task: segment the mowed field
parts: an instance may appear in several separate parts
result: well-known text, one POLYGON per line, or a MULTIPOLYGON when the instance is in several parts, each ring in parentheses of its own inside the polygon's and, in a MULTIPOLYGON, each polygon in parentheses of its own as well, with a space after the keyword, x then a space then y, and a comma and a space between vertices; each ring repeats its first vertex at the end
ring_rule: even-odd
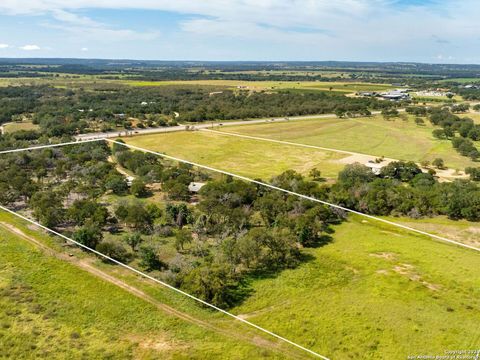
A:
POLYGON ((91 86, 93 81, 97 84, 115 84, 145 87, 157 86, 196 85, 223 87, 230 89, 239 89, 256 91, 269 90, 296 89, 310 90, 331 91, 345 93, 352 93, 360 91, 386 91, 394 88, 392 85, 346 81, 256 81, 230 80, 187 80, 165 81, 152 81, 130 80, 126 77, 118 80, 103 79, 94 75, 71 76, 70 74, 59 74, 59 77, 32 78, 0 78, 0 86, 37 85, 49 84, 58 87, 67 87, 91 86))
POLYGON ((338 118, 311 120, 245 125, 230 127, 225 127, 218 130, 235 133, 318 146, 332 148, 377 156, 382 156, 402 160, 410 160, 418 162, 425 160, 431 161, 436 158, 443 158, 447 167, 461 170, 469 166, 477 166, 469 158, 461 156, 452 146, 449 140, 436 140, 432 135, 433 126, 425 119, 425 126, 419 126, 414 123, 413 117, 409 116, 408 122, 398 118, 386 121, 380 115, 371 117, 342 119, 338 118))
POLYGON ((337 174, 346 165, 338 161, 348 155, 338 153, 259 141, 228 136, 200 131, 194 132, 181 132, 146 135, 123 138, 126 143, 147 149, 160 152, 183 159, 206 165, 245 176, 267 180, 289 169, 293 169, 301 173, 307 174, 311 168, 316 167, 322 171, 322 176, 329 178, 336 178, 337 174))
POLYGON ((39 129, 39 126, 30 122, 10 122, 12 123, 7 123, 3 124, 3 132, 6 133, 11 133, 16 131, 27 130, 35 130, 39 129))
POLYGON ((360 91, 385 91, 393 88, 393 86, 388 84, 382 84, 341 81, 337 82, 303 81, 296 82, 292 81, 259 81, 225 80, 211 80, 173 81, 147 81, 121 80, 122 83, 133 86, 156 86, 179 85, 199 85, 222 86, 234 89, 253 90, 257 91, 266 90, 297 89, 331 91, 346 93, 352 93, 360 91))
POLYGON ((260 334, 231 319, 217 313, 203 309, 166 289, 140 279, 117 267, 96 261, 73 248, 61 250, 58 239, 54 240, 4 212, 0 212, 0 331, 1 357, 16 359, 46 358, 83 359, 241 359, 263 358, 268 359, 307 358, 303 353, 260 334), (111 275, 153 300, 148 301, 75 265, 80 262, 111 275), (31 243, 31 239, 50 246, 65 254, 55 256, 31 243), (74 257, 66 256, 65 251, 73 253, 74 257), (173 314, 170 309, 178 310, 178 314, 173 314))

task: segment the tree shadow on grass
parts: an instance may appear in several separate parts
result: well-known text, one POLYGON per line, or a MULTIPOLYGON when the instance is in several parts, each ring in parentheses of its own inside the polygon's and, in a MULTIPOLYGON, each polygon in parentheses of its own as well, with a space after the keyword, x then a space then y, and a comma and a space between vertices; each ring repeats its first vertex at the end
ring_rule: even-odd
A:
POLYGON ((329 244, 332 242, 333 242, 333 238, 331 235, 327 234, 322 234, 324 235, 319 236, 315 241, 308 246, 308 248, 319 248, 329 244))
POLYGON ((246 277, 246 281, 250 284, 251 282, 256 280, 271 279, 275 278, 280 275, 283 271, 287 270, 291 270, 299 267, 300 265, 316 260, 316 257, 310 254, 300 253, 298 260, 294 265, 287 266, 283 267, 279 265, 257 269, 250 272, 246 277))
POLYGON ((230 300, 230 304, 228 308, 239 306, 255 292, 255 291, 252 285, 255 281, 267 279, 273 279, 279 276, 282 272, 282 271, 294 269, 303 264, 316 260, 316 257, 310 254, 300 253, 298 260, 294 265, 284 267, 277 265, 272 265, 272 266, 254 270, 249 273, 244 278, 240 280, 238 285, 235 289, 231 289, 229 294, 230 300))
MULTIPOLYGON (((240 281, 240 285, 235 293, 235 302, 230 307, 240 306, 244 301, 254 293, 252 286, 255 281, 269 279, 274 279, 280 275, 283 271, 295 269, 304 264, 315 261, 317 259, 314 255, 304 252, 299 252, 296 263, 291 264, 271 263, 261 268, 253 270, 240 281)), ((308 246, 307 248, 319 248, 329 244, 334 240, 331 234, 335 231, 329 227, 325 234, 320 235, 317 240, 308 246)))

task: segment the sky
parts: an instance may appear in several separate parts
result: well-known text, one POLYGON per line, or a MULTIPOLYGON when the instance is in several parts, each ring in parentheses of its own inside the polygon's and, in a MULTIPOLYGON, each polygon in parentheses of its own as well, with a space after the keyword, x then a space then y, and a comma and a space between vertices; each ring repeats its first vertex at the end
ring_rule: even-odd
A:
POLYGON ((201 0, 0 0, 0 57, 47 57, 170 60, 275 61, 316 61, 333 60, 354 61, 386 61, 440 63, 469 63, 480 64, 480 1, 475 0, 201 0))

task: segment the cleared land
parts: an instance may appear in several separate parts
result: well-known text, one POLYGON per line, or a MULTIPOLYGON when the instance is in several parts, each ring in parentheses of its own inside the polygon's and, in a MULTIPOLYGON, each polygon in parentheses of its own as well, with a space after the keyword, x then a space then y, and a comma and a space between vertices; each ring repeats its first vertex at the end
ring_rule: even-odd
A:
POLYGON ((133 86, 161 86, 184 85, 222 86, 230 89, 249 90, 257 91, 268 90, 296 89, 311 90, 330 91, 346 93, 352 93, 360 91, 385 91, 394 88, 392 85, 346 81, 331 82, 327 81, 323 82, 319 81, 254 81, 232 80, 186 80, 164 81, 148 81, 130 80, 126 78, 118 80, 111 80, 103 79, 94 75, 80 75, 62 74, 58 77, 32 78, 0 78, 0 86, 36 85, 49 84, 58 87, 68 87, 91 86, 93 81, 99 84, 121 84, 133 86))
POLYGON ((348 222, 336 227, 333 242, 321 248, 306 250, 311 259, 296 269, 284 271, 277 277, 258 279, 252 282, 255 293, 234 311, 257 323, 280 332, 288 333, 293 339, 303 341, 314 349, 325 352, 335 359, 404 359, 410 354, 442 354, 445 348, 477 349, 480 339, 480 295, 478 284, 480 273, 478 253, 443 244, 390 227, 352 217, 348 222))
MULTIPOLYGON (((305 260, 299 267, 260 278, 249 278, 252 294, 233 311, 243 317, 334 359, 403 359, 415 349, 415 353, 440 354, 446 349, 474 349, 480 340, 480 304, 478 254, 472 251, 445 244, 392 227, 352 216, 349 221, 337 226, 331 243, 315 249, 304 249, 305 260)), ((0 235, 5 241, 0 242, 0 287, 7 290, 2 303, 1 321, 7 323, 4 327, 9 346, 21 355, 31 348, 39 354, 46 352, 89 356, 123 358, 131 356, 142 358, 236 358, 240 359, 278 357, 262 338, 257 339, 260 350, 249 342, 231 340, 230 333, 243 340, 243 331, 235 330, 231 320, 222 318, 217 314, 203 310, 156 285, 109 265, 96 261, 93 265, 119 280, 132 285, 157 301, 216 325, 228 332, 225 336, 168 316, 161 309, 110 284, 97 279, 62 260, 48 257, 34 249, 22 239, 0 227, 0 235), (44 315, 53 308, 53 315, 44 315)), ((0 213, 0 220, 13 224, 31 236, 50 244, 54 241, 38 232, 27 228, 19 221, 0 213)), ((185 158, 190 159, 197 151, 188 144, 198 136, 212 135, 199 133, 178 133, 185 136, 185 158)), ((151 136, 151 143, 143 146, 150 148, 163 141, 165 135, 151 136)), ((456 222, 441 219, 445 229, 456 230, 456 222)), ((434 227, 435 221, 398 219, 434 227)), ((472 228, 475 224, 460 222, 462 228, 472 228)), ((85 256, 79 251, 68 249, 80 258, 85 256)), ((286 154, 291 152, 290 148, 280 144, 286 154)), ((246 165, 243 171, 249 176, 253 176, 246 165)), ((257 141, 253 149, 262 154, 257 141)), ((263 166, 272 169, 272 159, 263 166)), ((126 140, 140 140, 148 137, 134 137, 126 140)), ((239 143, 241 139, 225 137, 239 143)), ((179 138, 173 137, 173 147, 179 138)))
POLYGON ((480 222, 472 222, 464 220, 451 220, 442 216, 422 219, 415 219, 404 217, 393 218, 393 221, 427 232, 441 236, 473 246, 480 248, 480 222))
POLYGON ((11 123, 6 123, 2 125, 3 130, 3 133, 11 133, 16 131, 25 130, 35 130, 39 129, 39 126, 34 124, 30 122, 13 122, 11 123))
POLYGON ((409 117, 407 122, 397 118, 388 121, 379 116, 341 119, 337 118, 263 124, 245 125, 234 127, 223 128, 222 131, 275 139, 362 153, 372 155, 419 162, 426 160, 430 161, 436 158, 443 158, 447 167, 463 170, 465 167, 477 165, 468 158, 461 156, 452 146, 449 140, 436 140, 432 135, 433 126, 426 119, 425 126, 419 126, 414 123, 413 117, 409 117))
POLYGON ((465 114, 461 114, 458 116, 463 117, 468 117, 474 120, 475 123, 480 124, 480 112, 475 111, 471 110, 471 112, 465 114))
POLYGON ((383 91, 394 88, 393 86, 386 84, 365 83, 355 82, 333 82, 303 81, 296 82, 288 81, 248 81, 226 80, 205 80, 183 81, 142 81, 124 80, 123 83, 134 86, 154 86, 177 85, 208 85, 223 86, 231 88, 237 88, 245 90, 254 90, 258 91, 263 90, 298 89, 332 91, 347 93, 351 93, 361 91, 383 91))
MULTIPOLYGON (((250 277, 251 297, 231 311, 253 322, 268 328, 335 359, 404 359, 414 348, 417 353, 441 353, 446 349, 475 349, 480 339, 480 303, 478 254, 474 252, 353 216, 349 221, 336 227, 331 244, 314 249, 304 249, 305 261, 299 267, 261 278, 250 277)), ((56 354, 67 354, 73 357, 146 358, 260 358, 283 358, 268 348, 278 346, 258 337, 254 341, 259 348, 244 340, 245 333, 219 314, 203 310, 167 290, 116 267, 90 259, 81 252, 70 248, 76 259, 137 290, 135 297, 129 290, 99 279, 75 265, 76 260, 58 259, 41 251, 3 224, 0 228, 0 290, 3 296, 0 301, 0 333, 11 354, 19 358, 28 354, 50 357, 56 354), (197 325, 168 312, 163 304, 192 315, 197 325), (221 331, 205 328, 201 324, 209 324, 221 331)), ((0 222, 7 222, 28 236, 58 249, 57 241, 25 226, 23 222, 1 212, 0 222)), ((284 357, 291 358, 297 353, 287 352, 284 357)), ((453 222, 444 219, 442 223, 453 226, 453 222)))
POLYGON ((2 212, 0 216, 0 301, 0 335, 3 352, 8 351, 9 358, 100 358, 119 359, 132 358, 151 359, 160 357, 164 359, 246 358, 309 358, 295 350, 254 333, 249 329, 243 329, 241 324, 199 308, 168 290, 126 273, 117 267, 93 261, 77 249, 68 249, 76 256, 70 257, 58 246, 56 241, 37 230, 32 230, 22 222, 2 212))
POLYGON ((198 132, 181 132, 166 134, 144 135, 122 139, 129 144, 156 151, 188 160, 246 176, 267 179, 289 169, 293 169, 305 174, 311 169, 316 167, 322 170, 322 175, 328 178, 336 178, 337 173, 345 166, 338 160, 347 156, 345 154, 271 143, 197 131, 198 132))
MULTIPOLYGON (((295 341, 301 341, 314 350, 337 359, 367 358, 372 359, 403 359, 414 350, 419 354, 441 354, 446 349, 456 348, 475 349, 480 341, 480 306, 478 253, 440 242, 386 225, 352 216, 348 222, 335 227, 332 243, 318 249, 303 249, 308 260, 297 268, 270 277, 252 278, 250 283, 254 291, 244 303, 234 309, 235 313, 254 322, 289 336, 295 341)), ((477 239, 480 228, 477 223, 457 222, 442 218, 415 220, 403 218, 393 220, 447 236, 466 243, 478 245, 477 239)))

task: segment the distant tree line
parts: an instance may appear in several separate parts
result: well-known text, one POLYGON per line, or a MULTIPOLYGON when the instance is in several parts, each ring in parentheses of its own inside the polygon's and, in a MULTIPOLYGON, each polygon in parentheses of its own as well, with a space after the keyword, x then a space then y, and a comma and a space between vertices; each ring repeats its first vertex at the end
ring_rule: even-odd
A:
POLYGON ((136 87, 112 85, 94 85, 86 89, 81 88, 67 89, 44 86, 20 86, 0 88, 0 124, 20 118, 29 119, 40 126, 40 133, 52 137, 71 136, 82 132, 132 129, 132 124, 129 118, 139 119, 138 127, 177 125, 176 121, 200 122, 204 121, 254 118, 276 116, 290 116, 311 114, 336 113, 343 115, 369 114, 370 110, 389 108, 396 105, 370 98, 351 98, 338 94, 319 91, 311 92, 286 91, 268 92, 233 91, 226 88, 191 86, 136 87), (181 115, 174 119, 175 111, 181 115), (215 91, 221 91, 212 96, 215 91))
POLYGON ((432 124, 439 126, 441 128, 433 130, 433 136, 440 139, 450 139, 454 148, 463 156, 470 157, 473 161, 477 161, 480 157, 480 153, 476 145, 476 144, 480 139, 480 125, 475 123, 471 118, 465 117, 460 117, 451 113, 448 108, 433 108, 429 109, 429 118, 432 124))
POLYGON ((382 168, 380 176, 374 176, 369 168, 360 164, 348 165, 339 175, 337 183, 331 186, 327 197, 331 202, 366 213, 374 215, 400 215, 415 218, 428 216, 445 215, 452 219, 466 219, 472 221, 480 221, 480 187, 476 182, 465 180, 456 180, 452 182, 438 182, 432 173, 423 173, 415 163, 411 162, 396 161, 382 168))

